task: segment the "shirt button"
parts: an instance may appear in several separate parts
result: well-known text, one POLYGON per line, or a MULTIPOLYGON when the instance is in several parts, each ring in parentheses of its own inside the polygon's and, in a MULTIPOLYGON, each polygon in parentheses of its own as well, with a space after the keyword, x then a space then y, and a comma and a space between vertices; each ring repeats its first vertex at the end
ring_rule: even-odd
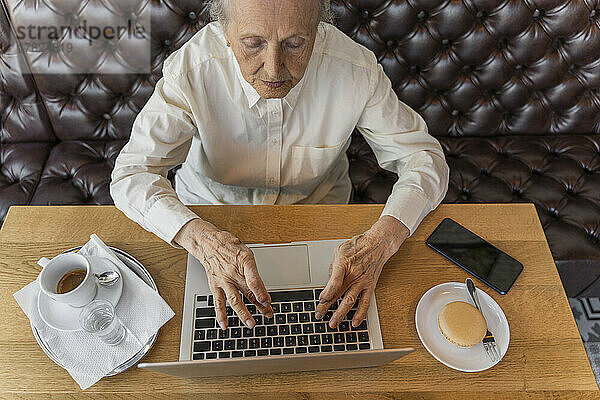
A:
POLYGON ((271 113, 273 115, 277 115, 277 110, 272 110, 271 113))
POLYGON ((276 182, 274 178, 270 178, 268 182, 269 182, 270 185, 275 185, 276 182))
POLYGON ((271 140, 272 144, 277 144, 278 140, 278 139, 277 137, 273 137, 271 140))

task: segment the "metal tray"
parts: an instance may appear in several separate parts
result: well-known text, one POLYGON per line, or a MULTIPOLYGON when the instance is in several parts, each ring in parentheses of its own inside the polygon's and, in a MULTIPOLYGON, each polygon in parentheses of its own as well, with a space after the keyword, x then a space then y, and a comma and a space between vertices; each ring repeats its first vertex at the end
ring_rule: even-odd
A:
MULTIPOLYGON (((109 247, 118 257, 126 265, 139 277, 154 290, 158 292, 158 289, 152 277, 146 268, 137 260, 132 256, 122 250, 109 246, 109 247)), ((115 375, 120 373, 135 365, 139 361, 146 355, 154 343, 158 335, 158 332, 151 336, 150 338, 143 348, 131 358, 104 376, 106 377, 115 375)), ((48 357, 59 366, 64 367, 56 358, 48 346, 40 337, 35 327, 31 325, 34 336, 39 345, 48 357)), ((82 246, 78 246, 64 251, 63 253, 78 251, 82 246)))

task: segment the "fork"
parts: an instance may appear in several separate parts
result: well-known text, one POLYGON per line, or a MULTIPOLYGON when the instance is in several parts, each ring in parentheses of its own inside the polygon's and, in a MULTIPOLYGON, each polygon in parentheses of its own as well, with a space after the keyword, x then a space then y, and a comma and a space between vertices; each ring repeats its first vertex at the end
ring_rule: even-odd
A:
MULTIPOLYGON (((499 352, 496 342, 492 333, 486 328, 486 332, 485 336, 482 341, 485 350, 492 362, 495 362, 501 358, 499 352)), ((480 305, 476 291, 475 286, 473 282, 470 278, 467 278, 465 283, 469 293, 477 309, 483 314, 480 305)))

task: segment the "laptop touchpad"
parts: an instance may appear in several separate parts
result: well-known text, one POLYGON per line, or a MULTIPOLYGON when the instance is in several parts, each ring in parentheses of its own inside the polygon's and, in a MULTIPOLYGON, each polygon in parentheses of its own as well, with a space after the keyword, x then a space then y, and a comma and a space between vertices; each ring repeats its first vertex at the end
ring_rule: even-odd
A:
POLYGON ((260 275, 264 283, 267 288, 283 286, 308 285, 311 281, 308 257, 308 246, 304 245, 285 245, 281 246, 250 247, 254 255, 260 275))

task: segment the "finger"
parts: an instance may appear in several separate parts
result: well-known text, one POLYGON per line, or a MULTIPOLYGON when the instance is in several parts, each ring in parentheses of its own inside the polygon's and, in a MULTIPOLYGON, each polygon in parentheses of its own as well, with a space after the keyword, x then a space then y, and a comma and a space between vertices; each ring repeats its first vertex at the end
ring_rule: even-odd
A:
POLYGON ((361 324, 361 323, 366 317, 370 303, 370 299, 372 294, 372 289, 366 289, 361 292, 357 310, 352 320, 352 327, 356 327, 361 324))
POLYGON ((227 329, 227 322, 226 303, 226 299, 225 294, 220 287, 212 286, 211 290, 213 294, 215 311, 217 321, 223 330, 227 329))
POLYGON ((321 319, 325 314, 333 302, 339 298, 343 292, 343 282, 345 274, 344 268, 338 262, 335 258, 331 266, 331 275, 324 289, 319 296, 319 302, 316 308, 315 318, 321 319))
POLYGON ((243 260, 243 270, 246 283, 248 287, 252 292, 259 303, 265 307, 270 307, 271 299, 258 272, 258 271, 253 254, 250 250, 249 253, 243 260))
POLYGON ((255 321, 251 314, 246 307, 243 301, 240 293, 236 287, 228 283, 223 285, 223 289, 227 297, 227 301, 243 323, 249 328, 253 328, 255 324, 255 321))
POLYGON ((253 292, 250 290, 245 281, 241 280, 243 281, 238 282, 241 290, 244 296, 251 302, 256 306, 260 313, 264 315, 269 318, 272 318, 274 313, 271 305, 265 306, 260 303, 256 298, 253 292))
POLYGON ((363 290, 360 285, 356 284, 351 286, 345 294, 338 308, 333 315, 329 322, 329 326, 332 328, 336 328, 356 302, 361 291, 363 290))

